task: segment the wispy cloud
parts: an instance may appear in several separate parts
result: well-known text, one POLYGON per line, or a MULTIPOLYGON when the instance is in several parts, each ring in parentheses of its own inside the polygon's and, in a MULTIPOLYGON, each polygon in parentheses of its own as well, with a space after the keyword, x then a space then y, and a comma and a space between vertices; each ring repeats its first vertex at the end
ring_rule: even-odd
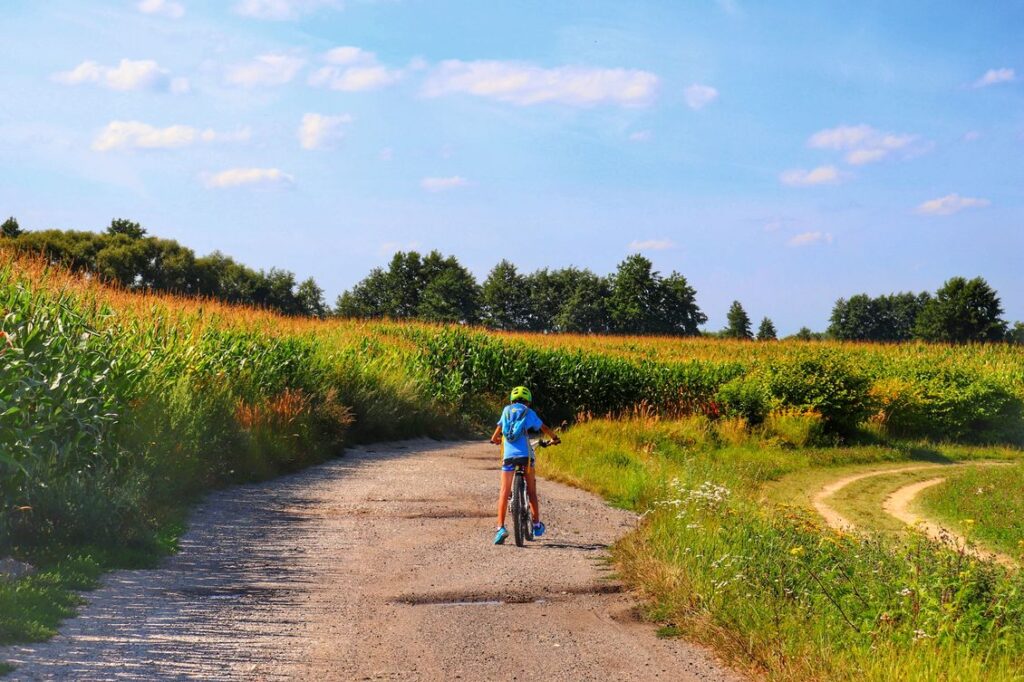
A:
POLYGON ((180 18, 185 15, 185 8, 181 3, 170 0, 140 0, 136 6, 139 11, 146 14, 160 15, 175 19, 180 18))
POLYGON ((791 169, 783 172, 780 176, 780 181, 784 184, 791 186, 809 186, 825 184, 835 184, 839 183, 841 179, 841 175, 835 166, 829 165, 824 165, 810 170, 800 169, 791 169))
POLYGON ((471 61, 449 60, 443 62, 429 73, 422 93, 429 98, 453 94, 467 94, 525 106, 547 103, 558 103, 573 106, 592 106, 602 104, 612 104, 627 107, 641 107, 651 104, 660 81, 655 74, 646 71, 616 68, 609 69, 568 66, 545 68, 524 62, 502 61, 471 61))
POLYGON ((352 46, 342 46, 330 50, 322 56, 327 65, 316 70, 309 78, 310 85, 348 92, 374 90, 394 84, 402 78, 402 70, 392 69, 381 64, 374 53, 352 46))
POLYGON ((330 7, 340 8, 343 4, 338 0, 240 0, 234 4, 234 12, 240 15, 259 19, 281 21, 294 20, 323 8, 330 7))
POLYGON ((353 121, 352 116, 346 114, 334 116, 329 116, 316 113, 308 113, 303 116, 298 133, 301 148, 308 150, 321 149, 340 139, 343 135, 342 126, 353 121))
POLYGON ((717 90, 713 87, 701 84, 693 84, 685 89, 684 94, 687 105, 694 110, 699 110, 716 100, 719 94, 717 90))
POLYGON ((421 180, 421 187, 426 190, 432 192, 437 192, 449 190, 466 186, 469 182, 461 176, 451 176, 449 177, 426 177, 421 180))
POLYGON ((160 67, 158 63, 152 60, 136 60, 122 59, 117 66, 108 67, 91 60, 81 63, 71 70, 54 74, 52 78, 56 82, 67 85, 95 84, 112 90, 123 91, 147 90, 183 93, 189 91, 189 81, 185 78, 172 78, 169 70, 160 67))
POLYGON ((235 65, 228 68, 225 77, 227 84, 249 88, 261 86, 279 86, 290 82, 305 63, 304 59, 290 55, 273 53, 259 56, 249 62, 235 65))
POLYGON ((969 208, 981 208, 989 206, 991 202, 987 199, 967 197, 962 197, 955 193, 942 197, 926 201, 921 204, 917 207, 916 212, 920 214, 931 215, 950 215, 969 208))
POLYGON ((799 247, 822 243, 831 243, 833 238, 830 233, 819 231, 810 231, 798 234, 790 238, 787 243, 791 247, 799 247))
POLYGON ((92 150, 105 152, 122 149, 171 149, 189 146, 196 143, 227 142, 243 142, 250 140, 251 132, 247 127, 234 132, 221 133, 210 129, 201 130, 187 125, 173 125, 161 128, 137 121, 112 121, 101 131, 92 144, 92 150))
POLYGON ((671 249, 675 247, 675 243, 669 239, 650 239, 646 240, 635 240, 629 243, 628 249, 632 251, 655 251, 671 249))
POLYGON ((1016 78, 1015 69, 1005 68, 991 69, 987 71, 978 79, 973 84, 975 88, 981 88, 1003 83, 1013 82, 1016 78))
POLYGON ((208 188, 215 189, 230 188, 249 185, 280 186, 287 186, 294 183, 293 177, 276 168, 233 168, 214 174, 204 176, 204 183, 208 188))
POLYGON ((868 125, 863 124, 855 126, 842 125, 834 128, 822 130, 812 135, 808 141, 808 145, 813 148, 845 151, 845 161, 852 165, 862 165, 879 161, 898 151, 908 152, 913 144, 918 141, 918 136, 910 134, 898 134, 879 131, 868 125))
POLYGON ((648 141, 652 139, 653 135, 652 131, 648 130, 633 131, 628 137, 629 141, 636 142, 644 142, 648 141))

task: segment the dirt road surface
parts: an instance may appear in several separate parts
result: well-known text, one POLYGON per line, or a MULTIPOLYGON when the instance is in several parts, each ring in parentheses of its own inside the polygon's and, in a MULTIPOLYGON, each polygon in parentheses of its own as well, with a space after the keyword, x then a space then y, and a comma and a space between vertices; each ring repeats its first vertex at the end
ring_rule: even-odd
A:
POLYGON ((934 540, 944 543, 959 549, 972 556, 996 562, 1009 567, 1018 567, 1017 561, 1007 555, 982 549, 970 544, 965 537, 921 516, 911 509, 917 496, 926 489, 944 483, 947 478, 937 477, 907 485, 893 492, 883 501, 883 511, 908 525, 916 528, 934 540))
POLYGON ((497 451, 487 444, 446 444, 418 441, 353 451, 345 457, 275 481, 217 491, 197 508, 178 552, 155 570, 111 572, 98 590, 87 594, 88 604, 51 642, 0 649, 0 657, 19 666, 9 679, 140 680, 177 679, 228 680, 657 680, 736 680, 704 650, 675 639, 658 639, 652 626, 636 621, 633 602, 608 571, 606 546, 634 526, 633 515, 609 508, 591 494, 542 480, 542 511, 550 533, 526 548, 490 545, 497 480, 497 451))
POLYGON ((828 502, 831 497, 844 488, 858 481, 875 477, 940 467, 944 465, 925 465, 894 468, 887 468, 867 471, 845 476, 830 483, 817 492, 812 499, 812 504, 815 509, 825 520, 828 525, 840 531, 850 531, 855 529, 855 525, 834 509, 828 502))

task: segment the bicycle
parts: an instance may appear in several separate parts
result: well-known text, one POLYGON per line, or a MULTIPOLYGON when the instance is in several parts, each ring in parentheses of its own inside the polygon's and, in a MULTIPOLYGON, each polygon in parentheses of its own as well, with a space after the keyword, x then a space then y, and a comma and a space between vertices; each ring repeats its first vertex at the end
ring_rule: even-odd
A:
MULTIPOLYGON (((530 461, 530 457, 518 457, 511 461, 514 466, 514 477, 511 494, 508 504, 508 512, 511 517, 514 530, 515 545, 522 548, 527 540, 532 541, 534 538, 532 521, 527 496, 526 469, 530 461)), ((554 441, 537 440, 530 443, 532 447, 546 448, 554 444, 554 441)))

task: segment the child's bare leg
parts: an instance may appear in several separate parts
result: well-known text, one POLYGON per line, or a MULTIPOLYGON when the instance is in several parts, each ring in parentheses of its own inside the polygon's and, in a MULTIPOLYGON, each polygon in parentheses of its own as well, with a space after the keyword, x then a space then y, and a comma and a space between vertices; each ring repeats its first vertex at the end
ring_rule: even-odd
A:
POLYGON ((537 494, 535 468, 529 466, 526 477, 529 501, 532 513, 532 518, 535 523, 540 521, 539 500, 537 494))
POLYGON ((500 492, 497 507, 498 527, 504 527, 506 516, 508 499, 511 493, 511 489, 514 475, 514 472, 501 471, 501 477, 500 492))

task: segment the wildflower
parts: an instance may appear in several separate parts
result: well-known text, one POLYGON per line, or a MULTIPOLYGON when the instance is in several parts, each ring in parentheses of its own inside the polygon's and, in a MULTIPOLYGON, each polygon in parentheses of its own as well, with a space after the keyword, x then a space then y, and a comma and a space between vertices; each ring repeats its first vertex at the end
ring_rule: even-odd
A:
POLYGON ((801 546, 795 546, 789 550, 789 554, 795 557, 799 557, 805 554, 805 549, 801 546))
POLYGON ((969 528, 973 527, 976 523, 977 522, 973 519, 967 518, 969 519, 964 519, 962 523, 969 528))
POLYGON ((914 592, 910 589, 905 587, 901 590, 900 590, 899 594, 904 597, 910 596, 914 592))
POLYGON ((919 640, 924 639, 930 637, 926 632, 920 629, 916 629, 914 633, 914 639, 919 640))

